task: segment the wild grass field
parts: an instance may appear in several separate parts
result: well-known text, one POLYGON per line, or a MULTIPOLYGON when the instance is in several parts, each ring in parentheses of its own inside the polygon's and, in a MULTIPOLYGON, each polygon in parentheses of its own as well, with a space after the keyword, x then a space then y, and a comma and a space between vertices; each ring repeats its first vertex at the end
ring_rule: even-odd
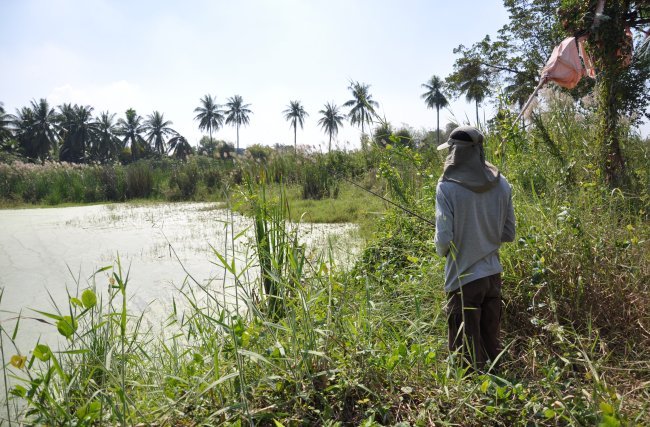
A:
POLYGON ((447 350, 443 260, 435 255, 433 226, 367 193, 342 178, 372 190, 426 218, 435 218, 435 187, 445 158, 431 146, 391 144, 348 153, 308 156, 283 155, 264 161, 221 162, 196 157, 186 162, 99 167, 0 165, 0 196, 4 204, 121 201, 137 197, 171 200, 218 199, 252 217, 257 237, 247 267, 235 267, 229 248, 214 248, 214 261, 235 281, 236 303, 226 305, 214 289, 198 286, 178 296, 189 309, 170 312, 162 335, 143 329, 140 314, 128 312, 126 302, 132 289, 119 259, 81 286, 80 295, 70 295, 69 307, 41 307, 41 316, 66 339, 66 348, 54 349, 41 342, 28 349, 15 349, 11 343, 20 330, 1 330, 4 373, 20 383, 9 389, 5 400, 10 423, 57 425, 450 425, 650 425, 650 174, 649 144, 628 129, 624 137, 630 188, 610 188, 600 175, 592 119, 571 110, 568 101, 558 96, 538 118, 537 126, 524 130, 510 122, 496 123, 487 131, 486 153, 512 184, 517 226, 516 242, 502 246, 501 261, 504 267, 502 369, 497 373, 468 373, 447 350), (326 249, 318 256, 306 253, 290 224, 299 221, 353 221, 363 223, 367 244, 352 268, 339 267, 326 249), (242 281, 245 269, 257 267, 263 272, 251 283, 242 281), (576 120, 563 120, 570 113, 576 120))

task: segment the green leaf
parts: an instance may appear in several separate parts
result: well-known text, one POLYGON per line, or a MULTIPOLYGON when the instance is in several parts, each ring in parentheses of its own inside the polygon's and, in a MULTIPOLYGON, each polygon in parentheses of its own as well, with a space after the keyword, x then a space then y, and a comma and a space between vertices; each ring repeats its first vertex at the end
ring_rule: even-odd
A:
POLYGON ((15 396, 23 398, 26 396, 27 392, 27 391, 23 386, 17 385, 10 390, 10 394, 11 394, 15 396))
POLYGON ((498 386, 497 387, 497 397, 500 399, 502 399, 506 398, 509 393, 507 393, 507 387, 503 386, 504 387, 498 386))
POLYGON ((101 272, 111 269, 114 266, 108 265, 110 266, 106 266, 101 268, 97 270, 94 274, 95 275, 101 272))
POLYGON ((399 361, 399 356, 395 355, 393 355, 387 360, 386 364, 387 368, 392 370, 396 366, 399 361))
POLYGON ((554 418, 556 414, 555 411, 549 408, 548 407, 545 411, 544 409, 544 416, 548 419, 554 418))
POLYGON ((599 406, 601 411, 605 414, 607 415, 611 415, 614 414, 614 408, 609 403, 602 401, 604 402, 600 402, 599 406))
POLYGON ((93 421, 97 419, 100 414, 101 408, 101 402, 95 400, 77 409, 76 414, 79 419, 86 421, 93 421))
POLYGON ((261 355, 257 353, 250 351, 241 349, 237 349, 237 353, 243 356, 249 357, 253 362, 261 361, 265 363, 273 366, 273 363, 261 355))
POLYGON ((400 343, 398 347, 398 354, 402 356, 403 357, 407 357, 408 353, 408 351, 406 346, 404 343, 400 343))
POLYGON ((601 421, 598 425, 600 427, 619 427, 621 426, 621 422, 611 415, 604 415, 601 421))
POLYGON ((72 319, 70 316, 65 316, 56 323, 57 329, 60 334, 67 338, 71 337, 77 329, 78 325, 77 321, 72 319))
POLYGON ((56 320, 61 320, 62 318, 62 316, 54 314, 41 311, 37 310, 32 310, 35 312, 43 315, 49 318, 56 320))
POLYGON ((82 301, 77 298, 71 296, 70 301, 71 302, 73 306, 74 305, 78 307, 83 307, 83 305, 82 301))
POLYGON ((82 294, 81 299, 84 307, 87 309, 91 308, 95 306, 97 302, 97 298, 95 292, 90 289, 86 289, 82 294))
POLYGON ((485 380, 482 384, 480 388, 482 393, 486 393, 489 387, 490 383, 490 381, 489 380, 485 380))
POLYGON ((73 350, 57 351, 58 354, 85 354, 90 353, 90 350, 88 349, 75 349, 73 350))
POLYGON ((250 227, 251 226, 247 227, 237 234, 233 239, 233 240, 237 241, 239 238, 245 234, 247 233, 250 228, 250 227))
POLYGON ((275 419, 273 419, 275 427, 284 427, 284 424, 283 424, 277 420, 275 419))
POLYGON ((22 316, 22 309, 21 311, 18 315, 16 323, 12 334, 11 337, 12 340, 15 341, 19 328, 20 323, 22 316))
POLYGON ((50 349, 47 345, 41 344, 37 344, 33 352, 33 355, 38 359, 45 362, 49 360, 52 354, 51 350, 50 349))
POLYGON ((203 390, 199 396, 201 396, 205 394, 212 389, 222 383, 228 380, 236 377, 239 375, 239 371, 235 371, 231 373, 223 376, 211 384, 205 389, 203 390))

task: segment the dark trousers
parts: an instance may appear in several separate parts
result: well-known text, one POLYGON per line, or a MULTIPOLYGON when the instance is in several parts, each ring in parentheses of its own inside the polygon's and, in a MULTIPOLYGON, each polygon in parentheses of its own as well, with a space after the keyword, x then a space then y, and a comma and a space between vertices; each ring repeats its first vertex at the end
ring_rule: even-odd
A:
POLYGON ((449 343, 450 352, 458 351, 463 358, 464 362, 472 365, 475 369, 484 370, 489 359, 493 363, 501 351, 500 334, 501 308, 501 274, 496 274, 467 283, 457 290, 447 294, 447 304, 449 343))

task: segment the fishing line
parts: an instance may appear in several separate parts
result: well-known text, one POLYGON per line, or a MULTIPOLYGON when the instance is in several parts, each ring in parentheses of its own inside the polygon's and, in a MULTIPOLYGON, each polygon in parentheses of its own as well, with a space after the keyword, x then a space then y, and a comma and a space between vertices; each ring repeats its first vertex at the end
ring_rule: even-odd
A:
MULTIPOLYGON (((336 178, 341 179, 373 195, 394 206, 434 227, 435 227, 435 223, 428 219, 415 212, 377 193, 358 184, 350 179, 343 176, 340 176, 331 170, 326 168, 327 171, 336 178)), ((315 164, 314 162, 311 163, 315 164)))

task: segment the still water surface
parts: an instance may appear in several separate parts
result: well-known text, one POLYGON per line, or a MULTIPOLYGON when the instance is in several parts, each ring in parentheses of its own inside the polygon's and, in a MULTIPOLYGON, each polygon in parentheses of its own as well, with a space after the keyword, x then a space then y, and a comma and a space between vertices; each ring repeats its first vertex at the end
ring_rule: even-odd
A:
MULTIPOLYGON (((226 276, 211 248, 235 258, 240 270, 252 260, 252 253, 249 247, 254 235, 249 219, 210 203, 178 203, 174 204, 142 205, 119 204, 61 208, 0 210, 0 286, 4 291, 0 305, 0 319, 4 328, 11 331, 18 313, 22 315, 17 341, 22 354, 28 354, 38 340, 54 347, 64 338, 58 336, 54 327, 29 318, 41 317, 33 309, 52 312, 55 303, 62 309, 67 308, 68 294, 75 295, 95 283, 99 292, 107 286, 111 270, 99 273, 93 277, 93 273, 105 266, 114 266, 119 255, 125 276, 128 269, 129 278, 127 289, 129 311, 133 314, 145 313, 147 320, 153 323, 160 322, 171 310, 172 299, 182 300, 177 289, 186 281, 189 272, 197 281, 221 292, 231 279, 226 276), (233 242, 233 236, 242 235, 233 242)), ((356 227, 349 224, 302 224, 298 233, 312 255, 326 247, 336 248, 335 256, 341 265, 351 262, 358 251, 360 242, 356 237, 356 227)), ((250 274, 255 275, 256 271, 253 267, 250 274)))

